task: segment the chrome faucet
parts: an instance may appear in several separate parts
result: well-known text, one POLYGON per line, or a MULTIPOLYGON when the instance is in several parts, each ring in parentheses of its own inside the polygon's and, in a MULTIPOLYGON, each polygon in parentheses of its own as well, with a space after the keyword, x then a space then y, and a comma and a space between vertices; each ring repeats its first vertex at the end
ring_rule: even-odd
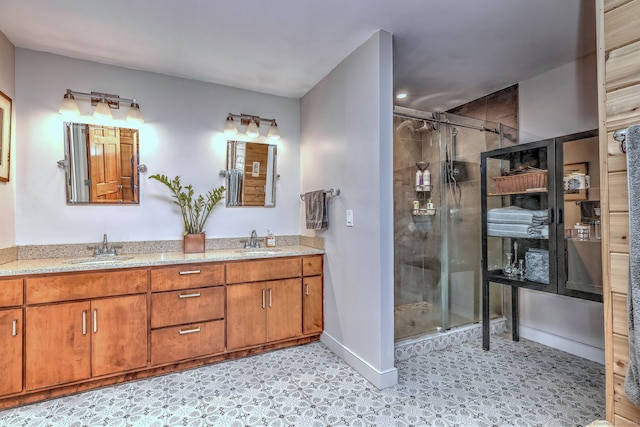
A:
POLYGON ((256 230, 254 228, 251 233, 250 238, 246 241, 245 245, 245 249, 250 248, 260 248, 260 244, 258 239, 256 230))
POLYGON ((104 234, 103 237, 102 246, 98 245, 93 246, 89 246, 88 249, 92 249, 94 252, 94 256, 113 256, 117 255, 116 248, 121 248, 122 246, 117 245, 113 245, 109 246, 107 235, 108 234, 104 234))
POLYGON ((107 234, 104 234, 103 236, 103 240, 101 252, 103 254, 107 254, 109 253, 109 249, 108 242, 107 234))

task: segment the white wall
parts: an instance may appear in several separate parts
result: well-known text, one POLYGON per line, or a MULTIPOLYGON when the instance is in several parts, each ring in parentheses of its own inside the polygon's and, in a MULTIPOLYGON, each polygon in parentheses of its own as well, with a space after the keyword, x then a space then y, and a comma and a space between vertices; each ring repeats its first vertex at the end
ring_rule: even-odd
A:
MULTIPOLYGON (((277 206, 273 208, 225 208, 222 202, 213 212, 206 226, 207 238, 245 236, 254 228, 263 236, 269 227, 277 234, 299 234, 300 182, 299 122, 300 101, 212 84, 106 65, 23 49, 16 49, 17 173, 17 197, 16 241, 17 245, 94 242, 107 232, 111 241, 162 240, 176 240, 181 238, 182 222, 176 207, 169 202, 169 191, 158 182, 146 179, 151 174, 181 175, 185 184, 192 183, 198 193, 225 184, 218 172, 225 167, 226 137, 222 132, 227 113, 244 113, 277 119, 282 138, 278 141, 278 172, 282 175, 277 185, 277 206), (64 171, 57 167, 56 161, 64 158, 62 117, 57 111, 66 88, 83 92, 97 91, 137 99, 146 122, 140 126, 140 159, 148 168, 148 173, 142 174, 140 182, 141 202, 139 206, 68 206, 65 202, 64 171)), ((93 123, 91 104, 86 98, 76 100, 83 115, 78 121, 93 123)), ((113 111, 116 124, 123 127, 133 127, 124 121, 128 108, 113 111)), ((266 129, 261 128, 261 136, 256 141, 266 142, 266 129)))
POLYGON ((10 177, 9 182, 0 181, 0 249, 15 246, 16 242, 15 225, 16 218, 15 215, 15 172, 16 168, 15 123, 15 48, 2 32, 0 32, 0 91, 9 97, 14 101, 12 119, 12 136, 10 151, 11 156, 10 167, 10 177))
MULTIPOLYGON (((392 141, 392 49, 391 34, 379 31, 348 57, 301 99, 301 155, 303 192, 319 189, 341 188, 341 195, 329 201, 330 227, 325 231, 302 230, 308 235, 318 235, 325 238, 325 331, 322 340, 376 386, 382 388, 397 383, 397 372, 394 366, 393 304, 392 141), (345 227, 345 212, 348 208, 354 211, 354 227, 345 227)), ((304 229, 304 212, 301 208, 301 219, 304 229)))
MULTIPOLYGON (((597 103, 596 63, 595 56, 589 56, 579 61, 573 62, 547 72, 519 84, 520 142, 529 142, 598 128, 597 103)), ((589 301, 532 291, 522 290, 520 296, 520 314, 521 336, 543 343, 586 358, 604 363, 604 325, 603 304, 589 301)))

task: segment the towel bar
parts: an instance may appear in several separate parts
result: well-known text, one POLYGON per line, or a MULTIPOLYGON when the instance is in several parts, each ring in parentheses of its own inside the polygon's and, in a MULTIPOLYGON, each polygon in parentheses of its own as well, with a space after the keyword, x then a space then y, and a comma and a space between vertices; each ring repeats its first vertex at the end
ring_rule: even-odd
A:
MULTIPOLYGON (((339 188, 335 190, 332 188, 323 192, 330 197, 335 197, 339 196, 341 191, 339 188)), ((304 200, 304 194, 300 194, 300 198, 303 202, 304 200)))

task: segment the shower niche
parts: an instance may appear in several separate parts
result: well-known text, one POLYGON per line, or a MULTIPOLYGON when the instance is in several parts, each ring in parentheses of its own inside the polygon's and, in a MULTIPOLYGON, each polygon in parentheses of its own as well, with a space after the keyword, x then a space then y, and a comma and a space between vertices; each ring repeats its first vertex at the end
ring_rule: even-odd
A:
POLYGON ((523 288, 602 302, 601 240, 596 230, 599 225, 599 182, 597 129, 571 135, 488 151, 481 154, 482 264, 483 348, 489 350, 489 310, 490 304, 489 287, 492 282, 511 287, 512 328, 513 340, 519 340, 518 317, 519 288, 523 288))

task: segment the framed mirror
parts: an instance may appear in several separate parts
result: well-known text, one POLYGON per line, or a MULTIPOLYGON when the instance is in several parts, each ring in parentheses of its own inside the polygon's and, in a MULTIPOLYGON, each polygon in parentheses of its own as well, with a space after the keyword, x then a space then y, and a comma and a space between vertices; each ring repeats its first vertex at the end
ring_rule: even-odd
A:
POLYGON ((226 177, 226 183, 227 193, 225 198, 227 207, 252 206, 275 207, 277 174, 276 170, 277 160, 277 145, 228 140, 227 145, 227 170, 222 172, 226 177))
POLYGON ((67 204, 139 204, 139 135, 137 129, 124 128, 78 123, 64 122, 64 131, 65 160, 58 163, 66 169, 65 183, 67 204))

